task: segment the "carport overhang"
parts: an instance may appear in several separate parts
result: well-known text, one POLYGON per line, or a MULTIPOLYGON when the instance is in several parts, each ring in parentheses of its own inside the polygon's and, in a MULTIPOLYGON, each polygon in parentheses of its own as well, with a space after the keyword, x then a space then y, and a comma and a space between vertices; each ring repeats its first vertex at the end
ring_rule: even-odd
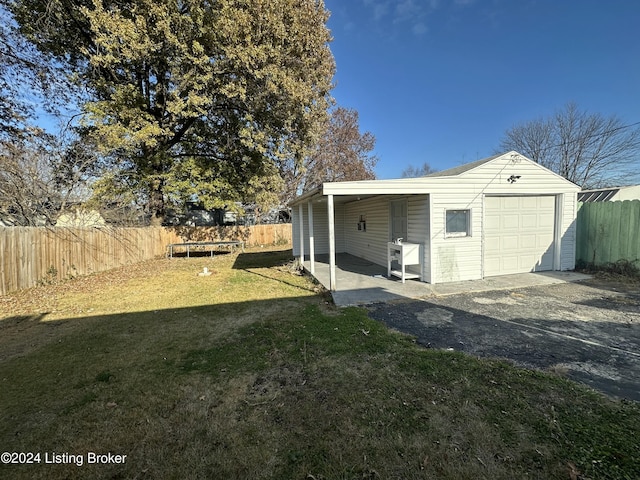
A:
MULTIPOLYGON (((292 209, 297 208, 300 220, 298 225, 300 242, 299 249, 299 264, 304 265, 306 252, 304 250, 304 212, 305 204, 308 212, 309 260, 309 272, 315 276, 315 265, 313 211, 314 205, 327 204, 329 249, 329 289, 333 292, 337 290, 336 270, 335 205, 358 201, 371 197, 381 195, 406 195, 429 194, 432 189, 423 183, 411 178, 406 179, 397 179, 386 181, 374 180, 347 182, 332 182, 326 183, 294 199, 290 204, 292 209)), ((455 179, 439 178, 438 182, 443 183, 450 181, 452 189, 455 185, 455 179)))

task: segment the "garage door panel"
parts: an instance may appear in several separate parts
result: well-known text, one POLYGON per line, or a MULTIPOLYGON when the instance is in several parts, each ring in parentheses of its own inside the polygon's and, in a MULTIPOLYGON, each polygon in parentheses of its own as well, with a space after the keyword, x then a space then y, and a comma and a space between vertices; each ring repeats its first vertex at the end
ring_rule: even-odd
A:
POLYGON ((488 228, 492 230, 501 228, 500 227, 500 215, 486 215, 485 218, 485 224, 488 228))
POLYGON ((518 270, 521 271, 523 270, 528 272, 532 270, 532 264, 535 268, 537 261, 540 259, 535 255, 521 255, 517 257, 518 259, 518 270))
POLYGON ((533 236, 523 236, 519 237, 520 241, 518 247, 520 249, 525 249, 527 250, 536 249, 536 247, 540 246, 540 244, 535 236, 531 235, 533 236))
POLYGON ((535 246, 541 248, 546 248, 551 249, 553 246, 553 236, 552 236, 545 234, 540 234, 535 236, 535 246))
POLYGON ((538 225, 538 217, 536 213, 530 213, 528 214, 524 214, 520 217, 520 227, 524 229, 536 229, 538 225))
POLYGON ((519 227, 519 216, 516 214, 505 214, 502 219, 500 223, 502 229, 508 229, 517 230, 519 227))
POLYGON ((551 196, 540 196, 538 197, 485 197, 485 213, 484 272, 485 276, 548 270, 553 269, 553 254, 555 207, 555 198, 551 196))
POLYGON ((530 210, 537 210, 539 207, 538 201, 537 197, 518 197, 519 201, 518 204, 520 209, 523 210, 529 209, 530 210))
POLYGON ((547 216, 540 218, 539 216, 539 226, 553 229, 554 223, 554 216, 553 212, 549 212, 547 216))
POLYGON ((519 247, 519 237, 514 235, 510 236, 505 236, 499 239, 495 244, 497 245, 498 249, 497 253, 500 253, 502 251, 516 251, 519 247))

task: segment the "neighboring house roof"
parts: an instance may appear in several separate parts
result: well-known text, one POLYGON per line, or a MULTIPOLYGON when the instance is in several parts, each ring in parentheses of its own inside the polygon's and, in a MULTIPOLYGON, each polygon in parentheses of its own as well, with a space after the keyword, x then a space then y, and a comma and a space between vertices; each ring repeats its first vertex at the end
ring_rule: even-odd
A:
POLYGON ((76 212, 63 212, 58 218, 55 225, 57 227, 96 227, 105 226, 106 222, 99 212, 95 210, 90 210, 76 209, 76 212))
POLYGON ((616 188, 614 189, 605 189, 597 190, 583 191, 578 193, 578 202, 593 202, 610 201, 620 190, 616 188))
POLYGON ((614 187, 599 189, 585 190, 578 193, 578 201, 583 203, 610 201, 618 201, 640 199, 640 185, 633 185, 631 186, 614 187))

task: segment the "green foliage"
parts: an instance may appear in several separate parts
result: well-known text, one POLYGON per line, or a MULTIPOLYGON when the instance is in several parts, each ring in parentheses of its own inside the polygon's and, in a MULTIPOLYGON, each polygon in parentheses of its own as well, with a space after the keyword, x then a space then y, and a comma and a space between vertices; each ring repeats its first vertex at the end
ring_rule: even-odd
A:
POLYGON ((56 113, 59 107, 67 104, 75 93, 57 65, 52 63, 20 34, 10 12, 13 2, 9 0, 0 0, 0 142, 16 145, 23 141, 45 136, 43 130, 35 126, 36 107, 50 113, 56 113), (42 100, 47 96, 47 101, 42 100))
POLYGON ((316 305, 308 305, 292 319, 267 319, 239 329, 232 335, 208 347, 187 352, 174 365, 183 375, 206 374, 218 385, 239 378, 254 378, 243 404, 236 412, 245 422, 264 422, 262 430, 278 435, 282 451, 280 478, 298 478, 308 471, 319 472, 318 478, 376 478, 380 475, 363 475, 364 470, 377 471, 398 460, 404 470, 404 478, 418 478, 418 462, 423 462, 419 471, 443 474, 437 478, 513 478, 527 473, 539 478, 566 478, 563 471, 572 468, 585 478, 630 479, 639 462, 637 442, 632 441, 640 426, 638 405, 612 401, 567 380, 538 371, 521 369, 500 360, 479 360, 458 352, 418 349, 410 338, 392 333, 357 308, 346 308, 337 315, 325 315, 316 305), (355 451, 369 459, 374 468, 359 464, 355 451), (411 467, 397 457, 414 459, 411 467))
POLYGON ((147 196, 152 215, 161 220, 167 199, 176 200, 195 195, 207 205, 216 206, 237 200, 271 202, 280 188, 278 168, 286 159, 302 159, 317 137, 327 109, 335 63, 328 47, 330 36, 325 24, 329 16, 320 0, 220 0, 215 2, 158 0, 117 1, 113 0, 16 0, 12 9, 24 35, 44 52, 69 65, 77 83, 85 87, 92 98, 83 105, 83 136, 95 144, 102 155, 112 158, 116 172, 112 179, 127 177, 124 183, 136 191, 137 196, 147 196), (35 15, 43 21, 32 22, 35 15))

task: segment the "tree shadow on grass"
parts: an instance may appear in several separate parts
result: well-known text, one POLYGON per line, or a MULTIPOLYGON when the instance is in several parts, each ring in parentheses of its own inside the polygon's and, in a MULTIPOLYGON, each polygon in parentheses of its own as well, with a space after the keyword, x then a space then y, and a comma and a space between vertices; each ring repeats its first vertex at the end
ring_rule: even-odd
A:
POLYGON ((293 260, 293 254, 291 249, 286 250, 259 252, 243 253, 239 253, 233 265, 233 269, 239 269, 244 270, 250 268, 269 268, 283 266, 290 264, 293 260))
POLYGON ((514 310, 514 316, 508 319, 468 311, 464 309, 423 300, 399 303, 377 303, 369 306, 370 317, 382 322, 390 328, 415 337, 417 343, 429 348, 461 351, 478 357, 507 359, 522 367, 553 371, 559 365, 569 369, 567 377, 613 396, 640 401, 640 356, 636 353, 640 344, 640 326, 616 322, 594 321, 585 322, 521 316, 514 310))
POLYGON ((269 269, 286 269, 290 274, 299 275, 304 275, 303 271, 295 265, 292 250, 288 250, 261 252, 242 253, 237 256, 232 268, 244 271, 262 278, 275 281, 307 291, 319 292, 322 289, 314 282, 317 287, 312 289, 305 288, 272 275, 269 269))
MULTIPOLYGON (((65 327, 33 347, 34 336, 50 329, 45 314, 10 318, 0 337, 0 351, 20 339, 29 350, 0 364, 0 409, 3 413, 0 441, 7 451, 22 451, 34 444, 43 452, 109 452, 128 455, 125 463, 108 465, 41 464, 4 466, 13 478, 80 478, 124 478, 145 477, 152 478, 216 477, 225 478, 303 478, 312 464, 319 477, 330 478, 338 461, 352 478, 358 459, 370 454, 378 466, 396 461, 398 470, 409 462, 398 456, 399 437, 410 438, 399 446, 417 460, 424 449, 410 450, 415 438, 420 445, 436 445, 453 435, 453 441, 486 442, 484 427, 492 421, 501 422, 522 402, 510 389, 521 392, 528 377, 500 366, 465 362, 460 354, 417 355, 405 342, 387 336, 381 323, 370 321, 360 309, 349 309, 334 317, 322 315, 313 296, 296 296, 65 319, 65 327), (277 461, 273 474, 260 477, 249 468, 260 469, 266 456, 277 461), (470 416, 480 416, 477 434, 467 435, 470 416), (371 449, 369 438, 375 436, 392 449, 371 449), (481 401, 489 395, 506 400, 488 406, 481 401), (467 395, 482 408, 465 408, 467 395), (385 373, 386 363, 396 362, 398 369, 385 373), (442 418, 442 424, 427 424, 429 418, 442 418), (401 363, 394 357, 405 351, 401 363), (291 464, 292 451, 299 460, 291 464), (318 439, 330 439, 317 447, 318 439), (426 434, 437 427, 435 436, 426 434), (343 461, 344 451, 352 455, 343 461)), ((457 317, 468 315, 463 310, 415 302, 417 316, 408 310, 407 321, 441 319, 435 324, 446 327, 457 317)), ((633 445, 619 434, 621 426, 611 431, 617 458, 606 460, 602 469, 624 461, 631 472, 633 445)), ((465 320, 474 336, 483 327, 492 334, 496 319, 476 316, 465 320)), ((532 434, 551 421, 541 407, 526 428, 532 434)), ((561 386, 550 391, 532 392, 532 400, 552 398, 561 386)), ((464 464, 466 478, 482 478, 482 471, 464 464)), ((437 461, 450 458, 453 446, 432 454, 437 461)), ((400 470, 408 478, 419 472, 411 467, 400 470)), ((556 431, 552 426, 539 435, 548 438, 556 431)), ((490 478, 512 478, 509 465, 505 473, 490 478)), ((509 432, 507 422, 497 432, 509 432)), ((553 459, 545 473, 553 471, 553 459)), ((389 305, 389 314, 399 305, 389 305)))

